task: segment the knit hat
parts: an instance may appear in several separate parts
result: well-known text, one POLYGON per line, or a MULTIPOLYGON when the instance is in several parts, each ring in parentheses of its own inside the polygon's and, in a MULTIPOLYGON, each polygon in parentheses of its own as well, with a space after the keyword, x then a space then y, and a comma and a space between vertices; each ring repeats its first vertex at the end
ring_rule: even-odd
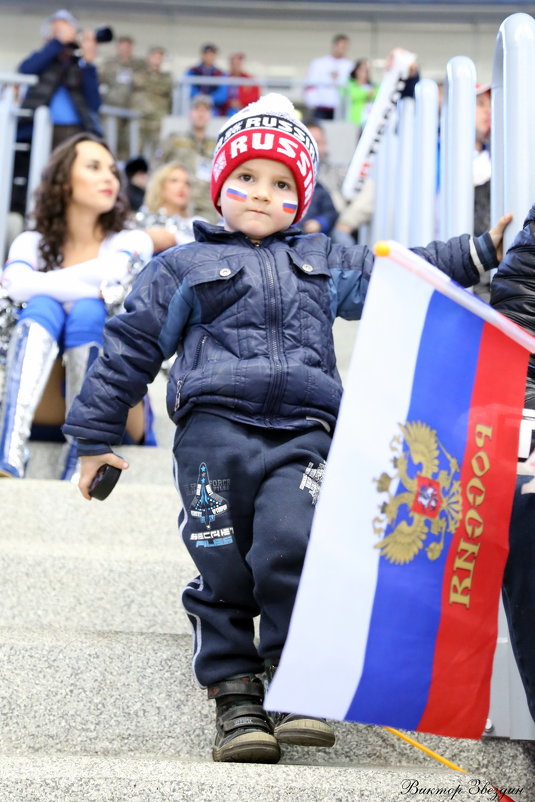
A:
POLYGON ((315 183, 319 159, 316 143, 306 128, 300 121, 290 100, 284 96, 276 93, 270 93, 245 107, 225 122, 218 135, 214 152, 211 181, 211 198, 219 212, 219 197, 223 183, 236 168, 246 161, 259 158, 270 159, 284 164, 291 170, 297 186, 298 204, 295 222, 303 217, 311 201, 315 183))

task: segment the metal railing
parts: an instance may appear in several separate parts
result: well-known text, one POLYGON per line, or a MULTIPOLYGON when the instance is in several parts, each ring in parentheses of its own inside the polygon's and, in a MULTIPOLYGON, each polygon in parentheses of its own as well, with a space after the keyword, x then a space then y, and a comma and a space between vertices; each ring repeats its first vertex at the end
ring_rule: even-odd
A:
POLYGON ((411 214, 409 229, 409 246, 428 244, 434 237, 435 231, 436 206, 433 202, 436 192, 437 158, 438 106, 438 88, 436 82, 430 79, 422 79, 415 87, 415 111, 413 153, 413 178, 411 214))
POLYGON ((464 233, 472 233, 474 221, 474 203, 473 162, 475 142, 475 103, 476 71, 473 63, 468 57, 456 56, 447 65, 441 120, 440 211, 440 237, 446 239, 464 233))
POLYGON ((140 112, 121 107, 113 106, 104 104, 100 108, 99 112, 102 120, 106 141, 112 152, 117 154, 118 134, 118 130, 119 120, 128 120, 128 132, 129 152, 130 158, 139 155, 139 145, 140 141, 139 132, 139 122, 142 115, 140 112))
POLYGON ((535 163, 533 159, 535 140, 535 86, 527 78, 535 73, 535 20, 528 14, 518 13, 510 16, 503 22, 498 31, 493 65, 491 102, 492 106, 491 155, 492 180, 491 185, 491 214, 494 221, 506 212, 513 212, 513 222, 505 232, 504 245, 508 247, 517 231, 521 228, 526 215, 534 201, 535 179, 535 163))
MULTIPOLYGON (((214 77, 191 75, 184 75, 175 77, 173 85, 172 114, 176 115, 187 116, 191 105, 191 86, 204 86, 208 87, 229 86, 255 86, 260 88, 262 94, 272 91, 285 93, 295 104, 304 105, 304 91, 309 85, 307 81, 286 77, 241 78, 229 76, 214 77)), ((343 120, 347 119, 347 99, 341 95, 335 113, 334 119, 343 120)), ((330 82, 314 84, 319 88, 340 88, 338 84, 330 82)))
POLYGON ((14 101, 15 93, 13 86, 9 86, 4 90, 0 106, 0 186, 2 190, 0 194, 0 258, 3 258, 5 251, 8 215, 10 210, 11 192, 13 177, 13 170, 15 150, 14 145, 16 137, 16 106, 14 101))
POLYGON ((17 119, 32 116, 32 112, 20 108, 15 100, 15 84, 10 82, 4 87, 0 101, 0 186, 3 190, 0 196, 0 255, 5 254, 9 211, 11 200, 11 190, 13 183, 13 172, 16 150, 30 150, 29 169, 27 187, 26 213, 30 212, 33 206, 33 193, 39 182, 42 170, 50 154, 52 138, 52 125, 48 107, 39 107, 33 115, 33 128, 32 143, 16 143, 17 119))

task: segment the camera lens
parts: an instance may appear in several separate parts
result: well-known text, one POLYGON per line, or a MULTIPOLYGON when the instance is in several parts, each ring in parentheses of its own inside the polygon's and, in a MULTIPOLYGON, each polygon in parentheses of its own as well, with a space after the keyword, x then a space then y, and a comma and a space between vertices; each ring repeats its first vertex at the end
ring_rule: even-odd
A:
POLYGON ((112 41, 114 37, 113 31, 111 27, 107 26, 101 26, 95 30, 95 38, 98 43, 104 43, 112 41))

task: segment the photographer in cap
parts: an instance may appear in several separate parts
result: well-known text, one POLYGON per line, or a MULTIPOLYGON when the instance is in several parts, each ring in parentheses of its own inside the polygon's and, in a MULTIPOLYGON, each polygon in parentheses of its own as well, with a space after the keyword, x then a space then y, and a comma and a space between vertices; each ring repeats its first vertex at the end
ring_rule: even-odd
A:
MULTIPOLYGON (((41 28, 44 45, 24 59, 17 69, 20 73, 38 76, 38 83, 29 88, 20 107, 34 111, 40 106, 49 106, 53 124, 53 148, 75 133, 88 132, 103 135, 98 113, 101 103, 97 71, 94 63, 97 55, 97 39, 108 42, 114 34, 108 29, 100 29, 96 32, 82 31, 76 18, 66 10, 58 10, 46 19, 41 28)), ((27 151, 16 154, 21 157, 16 159, 13 210, 25 213, 26 184, 24 180, 28 171, 29 155, 27 151)), ((17 142, 31 142, 33 129, 32 118, 22 118, 18 126, 17 142)))

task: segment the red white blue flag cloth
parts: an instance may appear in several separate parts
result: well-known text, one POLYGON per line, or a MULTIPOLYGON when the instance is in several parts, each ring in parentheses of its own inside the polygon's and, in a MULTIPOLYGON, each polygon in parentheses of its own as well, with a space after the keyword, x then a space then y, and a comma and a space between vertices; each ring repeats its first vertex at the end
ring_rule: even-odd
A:
POLYGON ((496 645, 499 596, 508 548, 508 529, 514 490, 520 426, 529 353, 535 350, 535 339, 404 247, 390 242, 376 245, 376 261, 348 374, 338 422, 321 487, 305 563, 285 648, 265 703, 265 708, 467 738, 480 738, 488 715, 493 657, 496 645))

